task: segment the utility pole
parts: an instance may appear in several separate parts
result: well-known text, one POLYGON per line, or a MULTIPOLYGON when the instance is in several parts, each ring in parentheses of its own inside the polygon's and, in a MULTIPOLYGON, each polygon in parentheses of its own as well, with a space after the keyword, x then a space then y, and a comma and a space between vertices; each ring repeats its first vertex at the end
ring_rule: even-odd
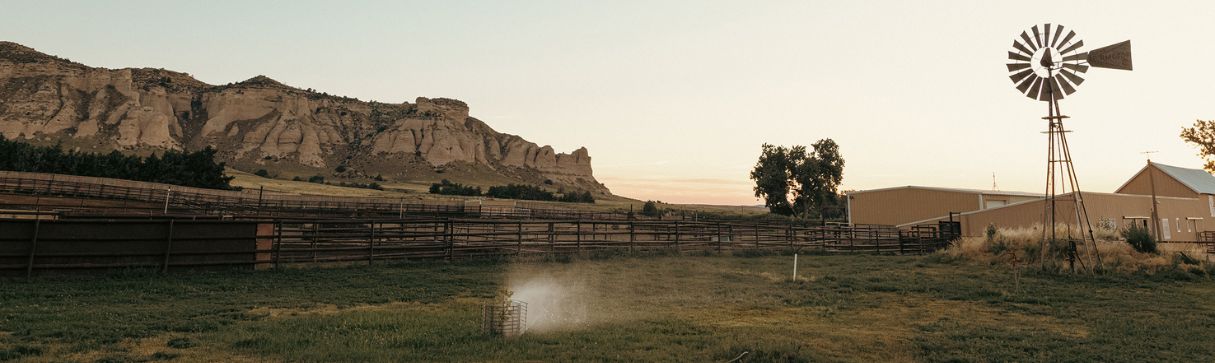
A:
POLYGON ((1147 161, 1147 169, 1149 176, 1149 181, 1151 192, 1152 203, 1151 212, 1151 217, 1152 219, 1149 223, 1149 227, 1155 241, 1160 241, 1159 234, 1160 236, 1159 226, 1156 224, 1159 223, 1157 195, 1154 180, 1154 172, 1151 160, 1149 155, 1157 151, 1145 151, 1144 154, 1148 156, 1147 161))

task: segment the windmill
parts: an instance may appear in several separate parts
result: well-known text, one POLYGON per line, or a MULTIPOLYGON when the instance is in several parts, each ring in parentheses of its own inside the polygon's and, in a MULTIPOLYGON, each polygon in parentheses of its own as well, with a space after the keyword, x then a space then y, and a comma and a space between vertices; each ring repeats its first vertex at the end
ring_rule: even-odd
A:
POLYGON ((1032 99, 1047 102, 1049 114, 1043 119, 1048 121, 1048 156, 1041 247, 1043 264, 1050 246, 1059 241, 1056 234, 1058 195, 1071 195, 1076 223, 1081 228, 1079 241, 1074 238, 1069 227, 1067 235, 1067 256, 1071 269, 1075 271, 1075 262, 1079 260, 1083 268, 1100 269, 1101 262, 1092 228, 1071 157, 1063 122, 1067 117, 1059 110, 1059 100, 1076 92, 1076 88, 1086 80, 1082 76, 1091 67, 1132 70, 1130 40, 1084 52, 1084 42, 1076 37, 1076 33, 1057 24, 1053 27, 1048 23, 1043 26, 1035 25, 1015 38, 1008 54, 1010 78, 1019 92, 1032 99), (1087 251, 1089 263, 1078 255, 1076 241, 1087 251))

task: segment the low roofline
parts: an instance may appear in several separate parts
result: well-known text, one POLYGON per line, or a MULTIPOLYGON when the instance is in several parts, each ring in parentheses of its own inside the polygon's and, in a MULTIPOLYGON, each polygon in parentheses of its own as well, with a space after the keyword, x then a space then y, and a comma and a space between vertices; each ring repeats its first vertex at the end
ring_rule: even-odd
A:
POLYGON ((1002 191, 960 188, 934 187, 923 186, 908 185, 904 186, 899 186, 846 192, 847 195, 861 194, 865 193, 885 191, 901 189, 915 189, 939 191, 952 192, 959 192, 976 194, 993 195, 1023 196, 1030 197, 1043 197, 1043 194, 1039 193, 1012 191, 1002 191))
MULTIPOLYGON (((979 213, 1022 205, 1024 204, 1038 202, 1046 199, 1045 197, 1040 199, 1026 200, 997 207, 982 209, 971 211, 958 213, 958 217, 979 213)), ((1093 192, 1081 191, 1082 194, 1116 196, 1122 197, 1143 198, 1152 198, 1148 195, 1114 193, 1093 192)), ((900 228, 935 221, 946 220, 950 215, 946 215, 897 225, 900 228)), ((1178 200, 1198 200, 1201 198, 1174 197, 1167 196, 1157 196, 1157 199, 1178 200)), ((1062 197, 1071 195, 1071 193, 1058 195, 1062 197)))

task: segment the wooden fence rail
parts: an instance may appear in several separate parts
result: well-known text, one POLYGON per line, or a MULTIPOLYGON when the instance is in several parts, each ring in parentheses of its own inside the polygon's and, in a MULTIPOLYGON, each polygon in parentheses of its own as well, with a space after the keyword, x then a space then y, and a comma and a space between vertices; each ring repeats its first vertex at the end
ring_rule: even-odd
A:
POLYGON ((24 271, 90 268, 149 267, 165 271, 179 267, 232 265, 255 268, 267 268, 285 265, 364 261, 369 264, 384 260, 459 259, 493 256, 555 256, 613 251, 624 254, 651 251, 690 252, 694 251, 713 252, 749 250, 792 250, 824 253, 923 254, 943 247, 948 241, 923 235, 914 235, 886 226, 838 226, 804 227, 768 224, 673 221, 527 220, 443 219, 335 220, 198 221, 182 220, 141 221, 87 220, 0 220, 0 270, 24 271))
POLYGON ((631 215, 624 213, 578 210, 574 209, 479 205, 469 205, 464 202, 434 202, 408 201, 404 198, 342 197, 309 196, 254 190, 231 191, 188 187, 116 179, 50 174, 0 171, 0 194, 57 196, 77 198, 89 198, 141 202, 144 206, 126 206, 102 208, 96 212, 121 213, 133 215, 161 215, 185 211, 207 215, 234 215, 263 217, 306 216, 349 216, 396 218, 412 215, 491 218, 600 219, 628 219, 631 215))

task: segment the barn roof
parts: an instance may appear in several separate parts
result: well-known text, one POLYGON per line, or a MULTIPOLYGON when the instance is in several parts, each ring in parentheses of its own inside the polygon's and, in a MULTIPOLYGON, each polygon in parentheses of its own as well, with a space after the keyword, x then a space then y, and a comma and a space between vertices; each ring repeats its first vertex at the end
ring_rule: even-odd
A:
POLYGON ((1172 166, 1153 162, 1152 164, 1168 175, 1197 193, 1204 194, 1215 194, 1215 176, 1202 169, 1194 169, 1172 166))

